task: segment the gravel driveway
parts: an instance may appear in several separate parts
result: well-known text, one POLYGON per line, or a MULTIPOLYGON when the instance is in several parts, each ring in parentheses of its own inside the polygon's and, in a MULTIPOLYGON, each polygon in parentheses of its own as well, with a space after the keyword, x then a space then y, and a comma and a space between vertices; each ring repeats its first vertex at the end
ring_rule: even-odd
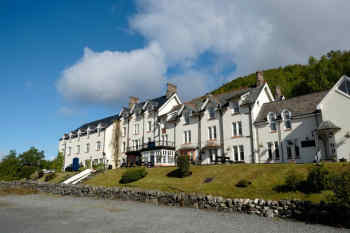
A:
POLYGON ((255 233, 263 232, 274 233, 294 232, 305 233, 317 233, 350 232, 349 230, 328 227, 317 225, 310 225, 299 222, 287 221, 279 219, 271 219, 251 215, 222 213, 199 210, 195 209, 164 207, 158 207, 142 203, 111 200, 98 200, 85 198, 63 197, 58 197, 41 194, 40 195, 18 196, 0 196, 0 232, 3 233, 76 233, 80 232, 89 233, 124 233, 128 232, 137 233, 154 233, 158 232, 175 233, 209 233, 218 232, 223 233, 227 232, 234 233, 238 232, 255 233))

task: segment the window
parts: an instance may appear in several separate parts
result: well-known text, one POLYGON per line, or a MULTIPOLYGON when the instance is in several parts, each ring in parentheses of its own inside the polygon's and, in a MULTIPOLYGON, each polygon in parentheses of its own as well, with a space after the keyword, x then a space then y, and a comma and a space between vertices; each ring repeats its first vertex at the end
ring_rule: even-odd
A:
POLYGON ((244 146, 242 145, 239 146, 240 156, 240 160, 243 161, 244 161, 244 146))
POLYGON ((239 104, 237 103, 232 103, 232 113, 234 114, 239 113, 239 104))
MULTIPOLYGON (((162 156, 163 160, 163 163, 166 163, 167 162, 167 158, 165 154, 166 153, 162 153, 165 155, 162 156)), ((165 152, 165 151, 164 150, 164 152, 165 152)))
POLYGON ((80 145, 77 145, 77 154, 80 154, 80 145))
POLYGON ((347 95, 350 95, 350 79, 346 78, 345 78, 338 88, 338 90, 339 90, 347 95))
POLYGON ((295 140, 294 147, 295 153, 295 157, 296 159, 300 159, 300 150, 298 142, 298 140, 295 140))
POLYGON ((86 145, 86 153, 89 153, 90 148, 90 144, 88 142, 86 145))
POLYGON ((272 143, 270 142, 268 142, 268 160, 272 160, 272 143))
POLYGON ((185 132, 184 130, 184 143, 186 144, 191 143, 191 131, 190 130, 186 130, 185 132))
POLYGON ((209 109, 208 107, 209 119, 214 119, 216 114, 215 109, 214 107, 210 107, 209 109))
POLYGON ((233 136, 237 136, 237 127, 236 122, 233 122, 232 124, 233 136))
POLYGON ((238 135, 241 136, 242 136, 242 122, 240 121, 238 121, 238 135))
POLYGON ((235 161, 239 161, 238 152, 238 146, 233 146, 233 150, 234 158, 235 161))
POLYGON ((96 150, 99 151, 101 150, 101 143, 102 142, 98 141, 96 143, 96 150))
POLYGON ((209 140, 215 140, 216 138, 216 126, 210 126, 212 127, 208 127, 208 136, 209 140))
POLYGON ((210 162, 212 162, 216 160, 217 154, 217 149, 209 149, 209 154, 210 162))
POLYGON ((282 117, 284 124, 285 129, 288 130, 286 129, 291 129, 291 112, 287 110, 283 110, 282 113, 282 117))
POLYGON ((71 147, 69 145, 68 150, 68 155, 71 155, 71 147))
POLYGON ((123 127, 122 136, 125 137, 126 135, 126 127, 123 127))
POLYGON ((243 132, 242 134, 242 122, 240 121, 236 122, 233 122, 232 124, 233 136, 242 136, 243 132))
POLYGON ((163 145, 167 145, 168 143, 168 135, 164 134, 166 135, 162 135, 162 139, 163 145))
POLYGON ((186 111, 185 113, 184 111, 184 122, 185 124, 189 124, 190 122, 190 112, 186 111))
POLYGON ((123 142, 123 152, 126 152, 126 142, 123 142))
POLYGON ((148 131, 150 132, 152 129, 152 122, 150 121, 148 121, 148 131))
POLYGON ((139 134, 139 124, 135 124, 134 127, 134 134, 137 134, 135 135, 139 134))
POLYGON ((279 145, 277 141, 274 142, 275 152, 275 158, 276 160, 280 160, 279 145))
POLYGON ((275 131, 277 130, 276 121, 276 114, 271 112, 269 113, 268 114, 267 119, 269 123, 271 130, 271 131, 275 131))

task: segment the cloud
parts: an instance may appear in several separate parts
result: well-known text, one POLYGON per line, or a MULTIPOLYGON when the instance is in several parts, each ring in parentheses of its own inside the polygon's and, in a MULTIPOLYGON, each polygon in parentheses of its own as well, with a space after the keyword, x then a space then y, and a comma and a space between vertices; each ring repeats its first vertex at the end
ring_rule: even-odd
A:
POLYGON ((57 84, 58 89, 66 98, 89 103, 125 103, 130 95, 134 95, 144 99, 163 94, 164 84, 168 80, 177 84, 180 94, 187 99, 216 88, 220 83, 213 77, 224 76, 227 81, 237 76, 251 73, 257 70, 271 68, 289 64, 306 63, 309 56, 319 56, 331 50, 344 49, 349 49, 350 31, 350 21, 348 15, 350 11, 350 0, 297 0, 291 1, 269 0, 254 0, 250 1, 242 0, 203 0, 199 1, 177 0, 137 0, 137 10, 135 14, 130 16, 128 32, 133 30, 135 36, 142 35, 150 45, 143 48, 126 52, 113 51, 95 52, 86 47, 83 57, 75 64, 64 70, 57 84), (205 54, 211 54, 216 60, 208 64, 201 64, 201 57, 205 54), (175 75, 168 71, 175 67, 181 71, 175 75))
POLYGON ((66 98, 88 103, 102 103, 115 104, 127 101, 128 97, 134 95, 144 98, 160 94, 161 89, 165 83, 164 75, 166 71, 166 66, 164 62, 164 56, 162 51, 156 43, 152 43, 148 47, 128 52, 111 51, 95 52, 88 48, 85 48, 83 57, 75 64, 63 71, 62 75, 57 83, 57 87, 61 94, 66 98))
POLYGON ((305 63, 310 55, 318 56, 332 49, 349 49, 348 42, 350 38, 350 21, 348 15, 350 8, 350 1, 346 0, 299 0, 291 1, 269 0, 238 1, 226 0, 207 0, 195 1, 179 0, 175 1, 159 0, 138 0, 139 13, 131 19, 130 24, 133 29, 139 32, 150 41, 157 41, 163 49, 169 64, 192 64, 204 51, 210 51, 220 56, 226 57, 227 61, 237 66, 236 74, 243 74, 253 72, 260 69, 295 63, 305 63))
POLYGON ((61 106, 58 111, 59 113, 65 116, 71 116, 75 114, 76 112, 77 111, 72 108, 67 106, 61 106))

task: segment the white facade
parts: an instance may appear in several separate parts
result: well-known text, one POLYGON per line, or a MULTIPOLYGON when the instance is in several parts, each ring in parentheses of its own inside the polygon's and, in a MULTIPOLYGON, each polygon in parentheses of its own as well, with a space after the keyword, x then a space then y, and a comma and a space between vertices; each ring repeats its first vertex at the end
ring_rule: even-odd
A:
MULTIPOLYGON (((350 122, 348 117, 350 112, 350 78, 343 76, 331 90, 293 98, 285 100, 275 100, 267 83, 263 83, 258 87, 239 90, 217 95, 208 95, 183 104, 175 92, 165 96, 139 103, 134 96, 128 108, 123 108, 118 117, 119 123, 119 129, 115 128, 117 124, 109 124, 106 128, 94 129, 88 136, 86 131, 79 137, 77 130, 66 136, 59 143, 59 150, 65 154, 65 167, 72 165, 72 159, 77 157, 82 164, 89 160, 95 162, 102 162, 115 168, 113 138, 115 130, 119 130, 119 136, 120 160, 118 164, 142 162, 151 163, 156 166, 174 166, 177 155, 188 155, 192 162, 198 164, 211 164, 223 161, 253 163, 309 163, 314 161, 318 151, 321 155, 321 160, 338 160, 344 158, 350 161, 350 122)), ((173 90, 177 88, 172 85, 173 90)))

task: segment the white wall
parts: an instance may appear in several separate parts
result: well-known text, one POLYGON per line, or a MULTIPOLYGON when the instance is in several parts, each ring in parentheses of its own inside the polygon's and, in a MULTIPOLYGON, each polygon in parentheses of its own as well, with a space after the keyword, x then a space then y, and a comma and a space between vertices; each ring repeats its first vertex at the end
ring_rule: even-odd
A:
POLYGON ((329 120, 337 126, 342 129, 334 135, 335 139, 336 149, 336 159, 346 158, 349 162, 350 158, 350 138, 346 137, 345 135, 350 132, 350 96, 345 95, 340 92, 336 89, 342 80, 342 78, 329 92, 324 98, 321 102, 319 106, 322 112, 322 118, 324 121, 329 120))

